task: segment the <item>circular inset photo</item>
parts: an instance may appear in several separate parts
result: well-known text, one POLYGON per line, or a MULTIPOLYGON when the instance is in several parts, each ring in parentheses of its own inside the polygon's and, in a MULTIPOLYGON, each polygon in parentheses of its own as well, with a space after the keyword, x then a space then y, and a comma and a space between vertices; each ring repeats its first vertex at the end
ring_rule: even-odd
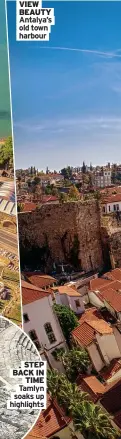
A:
POLYGON ((13 439, 22 439, 29 431, 35 423, 40 413, 41 409, 34 410, 33 408, 23 409, 16 408, 8 409, 7 404, 8 400, 11 400, 11 395, 15 390, 15 386, 22 383, 22 377, 11 376, 10 370, 21 368, 22 361, 31 362, 40 362, 41 358, 35 346, 28 336, 24 332, 24 331, 7 319, 3 317, 0 317, 0 435, 1 439, 10 439, 10 437, 13 439))

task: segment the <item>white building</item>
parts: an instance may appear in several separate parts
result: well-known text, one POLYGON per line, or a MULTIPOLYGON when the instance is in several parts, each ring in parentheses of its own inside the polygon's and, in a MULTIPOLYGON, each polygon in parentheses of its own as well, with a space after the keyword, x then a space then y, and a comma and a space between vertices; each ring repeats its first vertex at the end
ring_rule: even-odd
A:
POLYGON ((22 280, 22 291, 23 313, 23 318, 24 330, 30 337, 35 344, 39 351, 42 356, 43 353, 43 358, 48 358, 48 364, 62 372, 63 372, 63 367, 61 362, 55 360, 56 351, 61 348, 66 349, 66 343, 57 317, 53 310, 53 299, 51 293, 46 292, 22 280))
POLYGON ((98 188, 96 189, 101 188, 102 188, 106 187, 111 186, 111 170, 109 169, 103 169, 99 171, 96 171, 95 174, 94 178, 95 186, 98 188))
POLYGON ((85 309, 84 305, 83 300, 79 292, 74 287, 70 286, 67 284, 68 285, 60 286, 53 288, 56 304, 63 305, 67 306, 78 315, 84 313, 85 309))
POLYGON ((121 212, 121 193, 119 194, 114 194, 107 196, 104 200, 103 199, 101 203, 102 207, 102 212, 103 214, 107 214, 114 213, 118 211, 121 212))
POLYGON ((83 347, 87 350, 90 357, 91 361, 97 372, 99 372, 104 366, 108 366, 112 360, 117 358, 121 358, 121 334, 117 329, 116 331, 106 322, 99 316, 99 312, 97 312, 96 308, 91 308, 80 318, 79 322, 79 326, 75 328, 72 332, 72 337, 79 345, 83 347))

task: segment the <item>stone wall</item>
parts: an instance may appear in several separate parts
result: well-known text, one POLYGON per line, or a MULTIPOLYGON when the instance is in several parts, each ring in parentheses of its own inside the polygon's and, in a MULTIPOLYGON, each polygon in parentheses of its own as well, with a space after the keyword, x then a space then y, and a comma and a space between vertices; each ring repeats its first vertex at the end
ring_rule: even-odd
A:
POLYGON ((100 213, 97 201, 91 201, 79 202, 74 202, 55 205, 45 205, 35 211, 27 213, 19 213, 19 229, 20 249, 28 247, 29 249, 34 246, 38 246, 41 248, 45 246, 49 247, 50 257, 51 261, 56 263, 69 262, 75 242, 78 243, 78 258, 80 267, 87 272, 91 270, 101 270, 104 264, 102 252, 102 247, 100 231, 100 213))
POLYGON ((112 268, 116 268, 121 267, 121 229, 117 230, 114 229, 114 233, 113 230, 109 237, 109 240, 111 253, 113 260, 113 264, 112 268))

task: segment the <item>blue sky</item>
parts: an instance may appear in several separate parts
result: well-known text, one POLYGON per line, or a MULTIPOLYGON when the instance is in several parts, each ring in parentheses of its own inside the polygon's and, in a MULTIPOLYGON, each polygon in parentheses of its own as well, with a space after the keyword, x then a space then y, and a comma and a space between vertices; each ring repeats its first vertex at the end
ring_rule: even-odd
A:
MULTIPOLYGON (((59 169, 67 165, 80 165, 84 159, 87 164, 91 163, 121 162, 121 2, 52 2, 50 6, 55 8, 55 24, 52 28, 49 42, 16 42, 15 27, 15 2, 8 2, 8 25, 10 56, 13 117, 16 168, 27 167, 32 164, 41 169, 45 169, 47 165, 52 169, 59 169)), ((47 7, 48 3, 43 1, 43 7, 47 7)))

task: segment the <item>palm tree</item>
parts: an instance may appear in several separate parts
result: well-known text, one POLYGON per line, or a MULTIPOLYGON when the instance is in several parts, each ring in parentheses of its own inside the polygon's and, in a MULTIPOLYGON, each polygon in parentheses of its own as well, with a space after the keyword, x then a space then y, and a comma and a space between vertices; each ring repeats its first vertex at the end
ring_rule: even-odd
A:
POLYGON ((90 364, 90 360, 87 352, 85 349, 77 347, 73 347, 70 351, 65 352, 61 352, 58 357, 60 358, 62 362, 65 369, 66 373, 67 376, 70 381, 75 381, 79 373, 85 373, 87 370, 90 364))
POLYGON ((113 427, 111 423, 111 419, 102 410, 99 406, 94 404, 91 402, 83 400, 81 404, 80 403, 73 407, 72 411, 72 415, 75 431, 79 431, 83 434, 85 439, 115 439, 119 437, 119 435, 117 431, 113 427))
POLYGON ((58 370, 53 369, 52 371, 52 369, 48 369, 47 374, 47 384, 48 390, 53 400, 58 394, 59 388, 61 381, 61 374, 60 377, 57 371, 58 370))
POLYGON ((70 414, 77 403, 79 404, 80 403, 84 400, 88 398, 88 395, 84 392, 80 392, 76 384, 70 382, 64 374, 59 374, 56 370, 52 369, 54 370, 48 370, 47 385, 48 383, 48 390, 52 398, 52 399, 56 398, 58 402, 59 405, 65 409, 66 414, 70 414))

